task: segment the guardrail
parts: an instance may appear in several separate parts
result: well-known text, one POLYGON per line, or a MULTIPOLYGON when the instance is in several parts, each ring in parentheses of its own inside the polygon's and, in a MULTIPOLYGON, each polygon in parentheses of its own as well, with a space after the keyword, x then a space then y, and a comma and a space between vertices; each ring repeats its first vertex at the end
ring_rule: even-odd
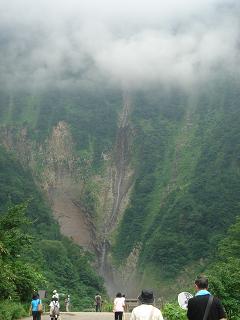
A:
POLYGON ((133 309, 134 308, 139 305, 139 300, 137 299, 126 299, 125 302, 125 311, 127 312, 131 312, 133 309))

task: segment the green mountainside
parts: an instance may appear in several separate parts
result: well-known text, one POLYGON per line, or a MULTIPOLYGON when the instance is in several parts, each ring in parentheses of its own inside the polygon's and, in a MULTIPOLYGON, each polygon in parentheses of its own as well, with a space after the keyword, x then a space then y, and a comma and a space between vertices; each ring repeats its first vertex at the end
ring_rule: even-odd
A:
MULTIPOLYGON (((61 90, 54 89, 41 92, 0 92, 0 109, 1 143, 9 146, 7 133, 11 133, 11 144, 17 143, 21 130, 27 129, 27 139, 35 146, 44 142, 50 136, 54 126, 63 121, 68 124, 71 132, 77 171, 81 173, 78 182, 82 187, 77 199, 93 224, 95 252, 100 260, 114 265, 115 270, 127 268, 131 255, 136 253, 134 269, 142 285, 152 281, 166 279, 170 281, 177 278, 189 266, 193 272, 205 270, 215 253, 220 239, 239 214, 240 198, 240 140, 239 81, 228 74, 217 79, 213 78, 203 85, 195 87, 188 91, 174 87, 166 89, 161 87, 129 92, 131 108, 124 125, 119 124, 124 102, 121 92, 110 88, 104 89, 98 86, 90 88, 80 88, 61 90), (128 165, 132 170, 131 183, 124 201, 114 224, 108 223, 108 202, 104 200, 109 198, 105 190, 110 164, 120 162, 119 170, 128 165), (111 156, 109 161, 103 161, 102 157, 103 153, 111 156), (128 128, 124 137, 121 128, 128 128), (121 147, 121 136, 126 148, 121 147), (129 139, 127 147, 125 139, 129 139)), ((33 194, 30 179, 17 178, 14 172, 20 170, 15 162, 9 169, 9 176, 15 177, 12 184, 2 181, 3 188, 9 189, 1 194, 1 205, 3 209, 9 199, 15 203, 30 197, 34 199, 31 204, 36 210, 29 209, 33 220, 40 216, 35 229, 41 235, 40 248, 46 247, 51 251, 58 247, 65 253, 67 240, 61 239, 56 223, 52 219, 39 191, 33 194)), ((37 178, 43 167, 40 160, 33 174, 37 178)), ((63 259, 64 266, 71 262, 71 257, 66 254, 63 259)), ((5 161, 9 155, 4 154, 5 161)))
POLYGON ((50 299, 52 290, 56 289, 63 295, 61 299, 67 294, 71 294, 73 308, 77 310, 92 307, 92 300, 97 291, 105 293, 102 280, 95 272, 92 265, 93 261, 92 255, 84 251, 70 240, 64 237, 60 233, 59 226, 53 218, 50 208, 45 199, 36 185, 29 170, 24 169, 14 155, 8 152, 1 146, 0 153, 0 209, 2 214, 7 214, 5 219, 1 215, 0 226, 0 250, 1 280, 0 291, 1 299, 10 297, 25 302, 29 302, 33 291, 38 289, 47 290, 49 294, 48 299, 50 299), (31 240, 26 247, 27 238, 22 240, 23 236, 21 232, 28 234, 31 240), (26 212, 27 220, 24 218, 25 206, 27 206, 26 212), (9 257, 5 252, 4 245, 9 252, 9 257), (11 270, 11 274, 10 279, 7 269, 11 270), (19 222, 16 216, 17 213, 19 217, 19 222), (21 203, 26 203, 22 207, 21 203), (25 279, 22 284, 22 279, 25 279))
POLYGON ((239 102, 239 81, 223 82, 215 81, 187 96, 173 91, 166 95, 158 95, 151 93, 142 97, 138 95, 133 121, 137 129, 136 144, 136 155, 137 177, 130 204, 119 227, 114 248, 114 257, 119 262, 127 258, 134 246, 140 246, 141 250, 139 262, 142 272, 149 263, 157 266, 156 273, 162 272, 170 277, 179 272, 183 266, 192 262, 211 257, 215 250, 217 244, 229 225, 235 221, 235 217, 239 214, 239 201, 240 193, 239 172, 240 136, 239 125, 240 121, 239 102))

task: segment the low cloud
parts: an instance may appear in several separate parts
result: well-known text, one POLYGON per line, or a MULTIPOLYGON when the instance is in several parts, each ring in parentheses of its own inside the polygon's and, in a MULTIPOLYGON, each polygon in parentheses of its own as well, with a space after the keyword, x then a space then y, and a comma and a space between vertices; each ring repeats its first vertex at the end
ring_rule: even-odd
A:
POLYGON ((29 0, 18 0, 6 1, 0 0, 0 45, 1 51, 0 74, 1 83, 13 87, 21 85, 26 86, 44 87, 53 84, 62 86, 76 84, 80 81, 94 81, 100 78, 118 85, 137 88, 154 83, 190 85, 196 82, 204 80, 221 69, 227 72, 238 72, 239 60, 239 5, 236 1, 224 0, 171 0, 167 2, 151 0, 147 1, 127 1, 93 0, 83 1, 71 0, 67 1, 55 0, 49 1, 43 0, 37 3, 29 0))

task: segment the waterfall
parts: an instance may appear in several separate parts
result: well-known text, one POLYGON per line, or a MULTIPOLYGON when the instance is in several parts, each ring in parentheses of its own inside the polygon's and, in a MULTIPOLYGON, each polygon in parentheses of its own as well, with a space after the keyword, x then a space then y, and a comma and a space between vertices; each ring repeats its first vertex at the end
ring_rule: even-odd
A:
POLYGON ((130 143, 132 135, 132 131, 129 122, 129 118, 131 106, 129 94, 125 92, 123 95, 123 108, 119 118, 118 127, 112 159, 113 159, 110 170, 111 172, 111 187, 109 191, 112 195, 112 203, 105 220, 102 235, 102 239, 100 247, 99 266, 100 273, 105 279, 107 286, 113 287, 112 280, 112 268, 108 261, 107 257, 110 245, 108 239, 110 234, 116 227, 119 220, 119 216, 123 213, 122 203, 129 191, 131 185, 132 175, 129 174, 130 168, 130 143))

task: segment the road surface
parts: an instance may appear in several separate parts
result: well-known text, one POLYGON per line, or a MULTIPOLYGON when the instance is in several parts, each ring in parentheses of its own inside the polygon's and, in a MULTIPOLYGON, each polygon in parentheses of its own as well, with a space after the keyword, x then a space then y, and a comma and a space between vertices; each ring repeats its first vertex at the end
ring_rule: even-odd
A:
MULTIPOLYGON (((114 314, 109 312, 110 313, 104 312, 72 312, 66 313, 68 312, 63 312, 62 311, 60 320, 114 320, 114 314)), ((125 313, 125 317, 123 317, 123 320, 129 320, 130 318, 130 313, 125 313)), ((50 320, 50 318, 48 314, 42 316, 41 320, 50 320)), ((20 319, 23 320, 32 320, 32 317, 27 317, 29 318, 20 319)))

